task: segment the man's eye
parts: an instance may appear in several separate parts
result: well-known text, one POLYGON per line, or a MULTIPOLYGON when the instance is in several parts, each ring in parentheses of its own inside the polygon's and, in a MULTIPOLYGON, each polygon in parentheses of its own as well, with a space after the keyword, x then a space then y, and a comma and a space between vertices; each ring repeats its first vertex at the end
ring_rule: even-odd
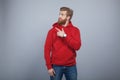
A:
POLYGON ((64 14, 61 15, 64 16, 64 14))

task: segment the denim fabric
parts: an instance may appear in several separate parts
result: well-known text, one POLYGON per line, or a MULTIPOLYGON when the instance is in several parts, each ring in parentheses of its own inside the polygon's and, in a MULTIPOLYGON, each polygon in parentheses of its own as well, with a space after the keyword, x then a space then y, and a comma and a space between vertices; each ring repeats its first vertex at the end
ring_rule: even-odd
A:
POLYGON ((61 66, 53 65, 53 70, 54 68, 56 75, 55 73, 55 77, 51 76, 50 75, 50 80, 62 80, 63 75, 65 75, 66 80, 77 80, 77 70, 76 65, 72 66, 61 66))

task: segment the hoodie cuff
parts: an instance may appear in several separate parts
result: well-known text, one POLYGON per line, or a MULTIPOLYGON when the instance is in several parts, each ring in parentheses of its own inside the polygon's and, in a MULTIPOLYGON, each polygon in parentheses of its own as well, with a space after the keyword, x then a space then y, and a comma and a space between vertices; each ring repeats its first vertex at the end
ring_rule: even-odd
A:
POLYGON ((52 66, 51 65, 47 65, 47 68, 48 70, 52 68, 52 66))

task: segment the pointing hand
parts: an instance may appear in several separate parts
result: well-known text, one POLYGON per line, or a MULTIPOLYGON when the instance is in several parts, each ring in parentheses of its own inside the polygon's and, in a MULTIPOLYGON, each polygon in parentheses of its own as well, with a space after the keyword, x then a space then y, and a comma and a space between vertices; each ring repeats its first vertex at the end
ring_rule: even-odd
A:
POLYGON ((65 32, 64 31, 62 27, 62 30, 61 30, 57 28, 55 28, 58 32, 57 31, 57 36, 62 37, 64 37, 65 32))

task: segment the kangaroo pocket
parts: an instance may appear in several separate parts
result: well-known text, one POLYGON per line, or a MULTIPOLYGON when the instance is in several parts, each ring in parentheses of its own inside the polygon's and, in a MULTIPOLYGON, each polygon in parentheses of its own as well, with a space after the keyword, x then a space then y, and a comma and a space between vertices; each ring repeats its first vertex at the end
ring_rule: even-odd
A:
POLYGON ((72 54, 72 51, 70 50, 65 46, 64 46, 59 49, 60 50, 55 52, 53 58, 54 56, 54 63, 63 65, 68 64, 70 64, 72 61, 72 64, 75 57, 73 52, 72 54))

